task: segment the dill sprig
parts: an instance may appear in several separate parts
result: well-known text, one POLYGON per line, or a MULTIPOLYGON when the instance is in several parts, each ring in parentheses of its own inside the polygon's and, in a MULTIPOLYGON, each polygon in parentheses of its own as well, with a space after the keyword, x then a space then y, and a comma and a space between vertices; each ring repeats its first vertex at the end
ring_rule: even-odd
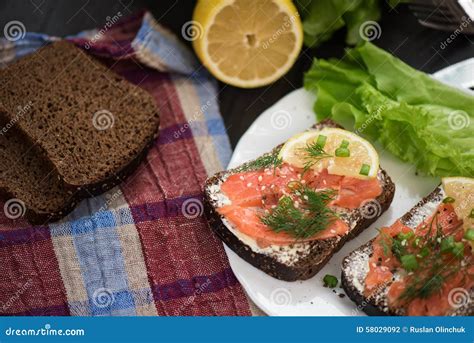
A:
POLYGON ((415 275, 411 281, 407 285, 403 292, 398 299, 409 302, 416 298, 426 298, 440 291, 447 279, 457 273, 460 269, 460 265, 448 266, 441 262, 434 259, 428 259, 432 264, 430 265, 428 273, 425 275, 415 275))
POLYGON ((385 256, 389 256, 389 255, 391 251, 391 245, 388 243, 393 244, 393 237, 389 235, 385 232, 380 229, 376 229, 383 238, 380 243, 381 243, 383 250, 384 257, 385 256))
POLYGON ((273 151, 272 153, 263 155, 256 159, 252 161, 248 162, 244 164, 238 168, 238 171, 258 170, 266 168, 272 168, 274 169, 279 166, 283 163, 282 159, 278 157, 278 151, 273 151))
POLYGON ((331 190, 315 191, 299 183, 299 187, 294 187, 292 194, 296 199, 289 195, 281 197, 276 207, 272 212, 260 218, 263 223, 276 232, 284 232, 298 239, 303 239, 311 237, 317 233, 327 228, 337 217, 336 213, 328 207, 328 203, 335 198, 335 192, 331 190), (297 201, 298 205, 294 205, 297 201))
POLYGON ((317 163, 323 159, 328 158, 332 156, 324 151, 323 147, 315 141, 316 142, 308 143, 303 149, 302 147, 303 152, 304 166, 304 171, 308 170, 317 163))

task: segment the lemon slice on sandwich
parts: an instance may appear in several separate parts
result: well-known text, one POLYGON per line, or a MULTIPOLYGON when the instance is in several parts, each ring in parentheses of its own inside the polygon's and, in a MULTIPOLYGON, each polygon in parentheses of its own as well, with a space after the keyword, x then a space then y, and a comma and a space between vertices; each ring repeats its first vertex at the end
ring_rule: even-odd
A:
POLYGON ((461 218, 466 218, 470 216, 472 211, 474 208, 474 179, 465 177, 444 177, 442 181, 443 188, 447 196, 454 200, 454 208, 457 215, 461 218))
MULTIPOLYGON (((447 177, 442 179, 442 185, 447 197, 451 198, 455 212, 459 218, 463 220, 463 227, 467 235, 471 235, 474 230, 474 179, 465 177, 447 177), (469 234, 467 230, 473 230, 469 234)), ((474 242, 472 239, 470 242, 474 252, 474 242)))
POLYGON ((353 133, 339 128, 325 128, 321 130, 310 130, 292 137, 284 145, 279 153, 279 157, 285 162, 300 168, 310 168, 317 171, 327 168, 330 174, 348 176, 364 179, 376 178, 379 168, 379 159, 377 151, 368 141, 353 133))

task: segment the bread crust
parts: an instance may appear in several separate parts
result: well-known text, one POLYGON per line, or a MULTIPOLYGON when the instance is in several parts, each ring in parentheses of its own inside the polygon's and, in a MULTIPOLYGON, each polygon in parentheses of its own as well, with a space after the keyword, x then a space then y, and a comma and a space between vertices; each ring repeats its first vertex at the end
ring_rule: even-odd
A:
MULTIPOLYGON (((349 298, 356 303, 357 309, 362 311, 369 315, 376 316, 401 316, 406 315, 402 309, 398 310, 392 309, 387 305, 385 295, 392 282, 390 282, 377 288, 372 297, 366 297, 358 288, 356 284, 364 285, 365 275, 351 275, 350 271, 358 270, 357 265, 361 263, 367 263, 373 251, 373 246, 374 238, 345 257, 342 263, 341 282, 342 287, 349 298), (365 261, 360 261, 362 255, 365 261)), ((437 202, 441 202, 443 198, 443 194, 440 186, 426 196, 411 209, 400 218, 401 222, 407 225, 416 217, 421 215, 420 214, 429 203, 437 202)), ((470 301, 465 305, 448 314, 453 316, 458 315, 470 316, 474 315, 474 302, 470 301)), ((474 287, 470 291, 471 300, 474 298, 474 287)))

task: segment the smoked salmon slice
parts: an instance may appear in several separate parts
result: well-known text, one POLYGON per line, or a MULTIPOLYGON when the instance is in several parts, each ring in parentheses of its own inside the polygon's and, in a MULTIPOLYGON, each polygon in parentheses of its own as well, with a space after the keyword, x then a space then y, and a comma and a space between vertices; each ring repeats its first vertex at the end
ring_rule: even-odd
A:
POLYGON ((231 201, 234 205, 249 206, 260 206, 262 198, 261 188, 258 184, 258 179, 262 174, 258 172, 249 172, 247 173, 240 173, 229 176, 225 182, 221 186, 222 191, 231 201))
POLYGON ((412 230, 398 220, 389 227, 382 228, 379 234, 375 239, 373 245, 373 253, 369 261, 369 270, 365 280, 365 295, 368 296, 376 290, 378 286, 390 282, 393 276, 392 270, 400 265, 396 258, 391 254, 392 242, 391 238, 396 236, 400 233, 406 233, 412 230))
POLYGON ((338 198, 333 203, 334 207, 335 206, 351 209, 358 208, 363 202, 367 200, 371 200, 377 198, 382 192, 382 188, 378 179, 363 180, 349 177, 344 177, 341 182, 339 186, 338 198))
POLYGON ((325 189, 329 188, 334 189, 339 189, 341 183, 345 176, 333 175, 329 174, 327 169, 323 169, 318 175, 312 171, 310 171, 304 174, 303 178, 310 187, 316 189, 325 189))
MULTIPOLYGON (((272 245, 288 245, 295 242, 295 237, 283 232, 275 232, 260 221, 262 216, 269 213, 277 206, 279 199, 292 193, 290 186, 292 182, 300 183, 314 190, 320 190, 331 189, 335 190, 335 200, 328 206, 352 209, 359 207, 363 201, 375 198, 382 193, 382 189, 377 179, 371 180, 365 180, 329 174, 326 168, 317 174, 311 170, 307 171, 286 164, 277 167, 254 171, 245 171, 230 175, 221 185, 221 190, 229 199, 231 204, 218 208, 218 212, 233 224, 239 231, 256 240, 261 247, 272 245)), ((328 227, 304 241, 328 238, 347 234, 349 228, 345 222, 336 218, 328 227)))
MULTIPOLYGON (((449 301, 449 295, 452 290, 456 288, 469 289, 474 285, 473 281, 466 277, 465 271, 460 271, 449 278, 444 284, 440 291, 434 293, 428 297, 424 298, 419 297, 414 299, 407 304, 405 304, 400 299, 407 286, 407 280, 402 280, 394 282, 389 289, 387 296, 389 304, 397 307, 405 305, 408 316, 444 316, 452 307, 449 301)), ((473 276, 474 269, 470 272, 473 276)))
MULTIPOLYGON (((443 234, 448 235, 452 233, 463 224, 463 221, 457 217, 452 204, 447 204, 440 204, 436 212, 434 213, 427 219, 416 228, 416 232, 418 236, 422 236, 426 235, 429 230, 430 236, 434 236, 437 231, 438 224, 442 229, 443 234)), ((458 230, 456 240, 460 240, 462 238, 463 232, 462 230, 458 230)))
POLYGON ((250 206, 259 206, 264 195, 273 194, 277 194, 281 195, 288 191, 288 183, 292 181, 299 181, 316 190, 329 189, 333 189, 337 190, 337 198, 332 205, 344 208, 351 209, 358 208, 362 202, 377 198, 382 192, 382 188, 378 179, 365 180, 329 174, 325 168, 318 175, 311 171, 305 173, 302 169, 294 168, 285 164, 273 170, 244 172, 231 175, 221 184, 221 189, 232 202, 233 205, 250 206))
POLYGON ((294 244, 296 241, 303 242, 319 239, 323 239, 340 235, 344 235, 348 232, 349 228, 346 223, 339 219, 334 220, 326 229, 309 238, 297 240, 292 236, 284 232, 276 232, 271 229, 261 222, 260 217, 266 213, 258 208, 227 205, 218 209, 219 213, 224 216, 242 233, 256 240, 258 246, 262 248, 267 247, 270 245, 278 245, 278 246, 294 244))
POLYGON ((221 184, 221 189, 232 202, 233 205, 248 206, 258 206, 262 205, 262 199, 265 194, 282 194, 290 181, 294 181, 298 179, 299 172, 295 169, 287 165, 278 168, 259 171, 243 172, 231 175, 221 184))

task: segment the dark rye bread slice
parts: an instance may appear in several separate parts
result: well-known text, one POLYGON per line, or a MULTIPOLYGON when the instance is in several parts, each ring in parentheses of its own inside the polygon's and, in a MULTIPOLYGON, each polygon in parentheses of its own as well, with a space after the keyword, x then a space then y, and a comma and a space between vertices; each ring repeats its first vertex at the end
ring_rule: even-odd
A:
MULTIPOLYGON (((219 186, 227 176, 239 170, 235 169, 219 172, 207 180, 204 187, 204 201, 205 213, 211 227, 221 240, 242 258, 271 276, 281 280, 291 281, 308 279, 315 275, 346 242, 359 234, 373 223, 389 207, 395 193, 395 186, 385 171, 381 169, 377 175, 384 190, 381 195, 375 199, 380 205, 376 215, 364 215, 366 210, 362 208, 340 214, 349 225, 350 229, 348 235, 303 243, 299 242, 289 246, 283 246, 273 251, 257 251, 244 242, 233 233, 225 223, 225 218, 217 212, 219 192, 219 186)), ((325 127, 341 127, 331 120, 325 120, 312 127, 319 130, 325 127)), ((281 145, 274 149, 280 149, 281 145)))
MULTIPOLYGON (((380 286, 375 291, 369 298, 364 295, 365 279, 368 272, 369 264, 369 259, 373 252, 372 246, 374 239, 373 239, 351 253, 342 261, 342 269, 341 282, 342 286, 349 298, 353 300, 357 305, 358 309, 370 315, 381 316, 385 315, 398 316, 406 315, 404 309, 397 309, 389 308, 387 301, 387 295, 391 282, 380 286)), ((431 215, 444 198, 445 194, 441 187, 437 187, 435 190, 424 198, 400 219, 402 223, 413 229, 419 224, 431 215)), ((455 309, 447 315, 455 316, 459 315, 464 316, 470 316, 474 315, 474 301, 469 301, 463 305, 455 309)), ((469 290, 471 299, 474 299, 474 288, 469 290)), ((395 278, 399 275, 395 274, 395 278)))
MULTIPOLYGON (((72 211, 79 202, 91 194, 72 189, 66 185, 60 178, 51 162, 43 158, 37 147, 24 144, 26 137, 12 129, 0 135, 0 183, 0 197, 7 202, 4 207, 4 212, 7 217, 14 219, 24 216, 30 223, 41 225, 60 219, 72 211)), ((125 170, 120 171, 120 175, 124 178, 133 172, 146 155, 149 145, 129 164, 125 170)))
POLYGON ((0 93, 0 120, 3 124, 14 123, 16 128, 29 138, 24 144, 35 144, 44 157, 50 161, 67 187, 75 191, 80 188, 88 196, 100 193, 112 187, 128 174, 131 167, 156 135, 159 119, 158 112, 153 99, 147 92, 133 85, 67 41, 60 41, 45 47, 0 71, 1 88, 0 93), (31 108, 18 117, 16 108, 31 102, 31 108))
POLYGON ((19 133, 12 134, 13 130, 0 135, 0 176, 0 193, 3 199, 7 202, 4 208, 5 216, 14 219, 24 216, 31 222, 39 224, 62 217, 74 208, 76 197, 72 190, 67 189, 56 173, 54 167, 48 160, 41 157, 36 148, 24 144, 24 137, 19 133))

